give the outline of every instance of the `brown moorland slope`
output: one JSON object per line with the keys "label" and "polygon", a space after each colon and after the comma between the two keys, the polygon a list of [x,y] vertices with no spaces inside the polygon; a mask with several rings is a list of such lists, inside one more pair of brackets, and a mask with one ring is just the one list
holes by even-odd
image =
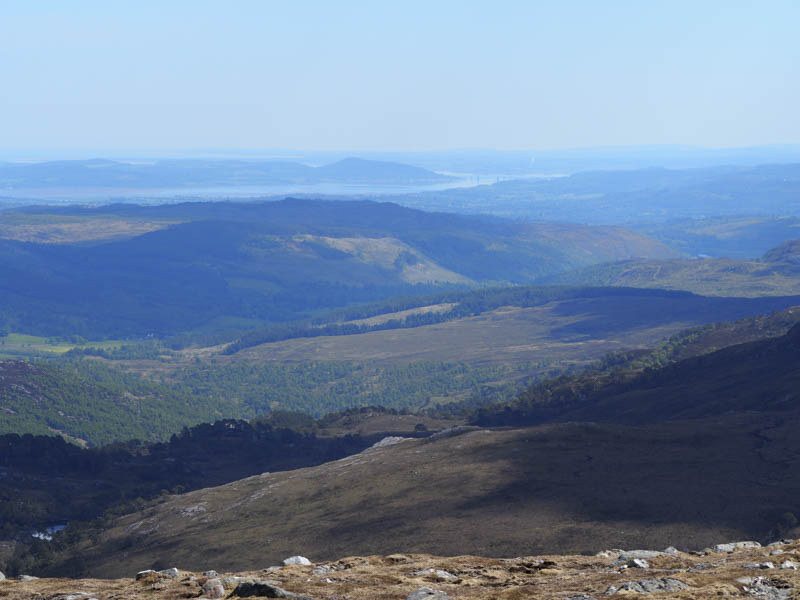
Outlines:
{"label": "brown moorland slope", "polygon": [[[319,563],[214,575],[181,571],[173,572],[174,578],[165,574],[151,573],[134,580],[132,571],[120,580],[74,579],[7,580],[0,583],[0,594],[9,600],[85,598],[122,598],[134,600],[171,600],[210,595],[208,591],[218,582],[220,592],[229,597],[239,597],[238,584],[265,580],[281,590],[317,599],[398,600],[426,597],[424,589],[438,591],[441,599],[520,600],[530,598],[545,600],[591,600],[605,596],[616,597],[639,596],[643,590],[654,590],[659,598],[679,598],[685,600],[752,597],[785,600],[797,599],[800,588],[800,571],[787,567],[800,561],[800,541],[787,541],[768,548],[739,548],[730,552],[713,547],[697,555],[678,551],[660,554],[647,560],[648,568],[627,568],[627,554],[612,550],[599,556],[558,555],[528,556],[505,559],[471,556],[443,557],[427,555],[350,556],[328,563]],[[753,565],[772,563],[775,568],[754,570]]]}
{"label": "brown moorland slope", "polygon": [[136,513],[119,518],[110,528],[72,550],[93,576],[120,577],[165,561],[198,571],[212,566],[228,570],[250,569],[298,553],[329,561],[343,555],[421,552],[449,555],[519,556],[550,552],[594,552],[609,547],[703,547],[722,539],[757,538],[763,540],[779,531],[786,513],[800,514],[800,479],[791,475],[800,471],[800,416],[739,414],[724,418],[666,423],[646,427],[572,423],[508,430],[477,429],[450,436],[440,434],[426,440],[407,440],[316,467],[281,473],[266,473],[218,487],[167,497]]}

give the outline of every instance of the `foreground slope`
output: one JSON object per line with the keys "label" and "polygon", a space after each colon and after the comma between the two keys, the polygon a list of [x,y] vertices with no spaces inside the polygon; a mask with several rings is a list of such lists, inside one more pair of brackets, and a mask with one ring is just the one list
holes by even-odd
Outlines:
{"label": "foreground slope", "polygon": [[[656,593],[658,598],[679,598],[693,600],[722,597],[749,597],[791,600],[800,588],[800,572],[794,568],[800,559],[800,542],[787,540],[772,547],[711,548],[701,553],[691,554],[672,549],[668,552],[623,552],[615,549],[596,556],[557,555],[531,556],[503,559],[472,556],[443,557],[426,554],[375,556],[351,556],[328,562],[265,568],[266,563],[247,572],[215,574],[164,569],[162,573],[144,573],[135,580],[133,571],[118,580],[78,580],[50,579],[0,582],[0,592],[9,599],[86,597],[167,600],[190,597],[241,597],[249,589],[271,597],[280,597],[276,589],[286,592],[283,597],[291,597],[366,600],[424,600],[472,599],[517,600],[530,597],[545,600],[589,600],[606,596],[623,598]],[[647,555],[646,568],[626,568],[633,556]],[[772,564],[772,569],[755,569],[754,565]],[[256,582],[269,582],[259,588],[251,585]]]}

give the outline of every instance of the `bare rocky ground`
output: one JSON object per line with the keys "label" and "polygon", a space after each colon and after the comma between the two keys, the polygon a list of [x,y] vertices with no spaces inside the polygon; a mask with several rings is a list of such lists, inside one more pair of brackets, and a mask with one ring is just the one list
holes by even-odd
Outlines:
{"label": "bare rocky ground", "polygon": [[441,557],[421,554],[351,557],[328,563],[290,564],[243,573],[196,573],[171,569],[143,572],[124,579],[8,579],[0,582],[0,599],[97,600],[268,597],[344,600],[380,599],[407,600],[487,599],[506,600],[538,599],[581,600],[640,597],[694,599],[721,598],[759,598],[767,600],[797,600],[800,596],[800,540],[786,540],[763,547],[754,542],[722,544],[699,552],[607,550],[594,556],[560,555],[496,559],[473,556]]}

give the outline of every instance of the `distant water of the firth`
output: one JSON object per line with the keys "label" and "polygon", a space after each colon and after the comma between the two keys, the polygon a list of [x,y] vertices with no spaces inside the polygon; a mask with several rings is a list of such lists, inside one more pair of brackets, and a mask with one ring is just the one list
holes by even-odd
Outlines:
{"label": "distant water of the firth", "polygon": [[35,200],[71,202],[144,201],[148,200],[161,202],[191,198],[202,199],[236,198],[241,199],[258,197],[298,195],[351,196],[373,196],[396,195],[470,187],[495,183],[502,180],[536,177],[543,175],[528,175],[521,177],[511,177],[507,175],[480,175],[447,173],[456,177],[446,182],[431,184],[322,183],[286,183],[242,186],[236,185],[226,185],[211,187],[129,188],[22,188],[0,189],[0,197],[18,200]]}

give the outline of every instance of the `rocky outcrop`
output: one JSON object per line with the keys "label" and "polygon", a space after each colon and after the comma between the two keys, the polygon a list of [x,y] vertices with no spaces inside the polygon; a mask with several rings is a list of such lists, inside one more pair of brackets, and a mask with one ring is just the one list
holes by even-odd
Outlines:
{"label": "rocky outcrop", "polygon": [[[137,598],[148,600],[247,598],[285,598],[299,600],[334,598],[354,600],[445,600],[489,598],[536,598],[540,600],[592,600],[626,598],[683,598],[690,600],[721,597],[772,600],[794,600],[800,597],[800,540],[783,540],[765,547],[755,543],[732,542],[715,546],[702,551],[608,550],[594,556],[576,555],[506,558],[485,558],[477,556],[441,557],[409,553],[384,556],[355,556],[318,564],[292,556],[287,564],[243,573],[191,572],[175,569],[141,571],[133,578],[114,580],[68,580],[70,588],[59,579],[8,579],[0,583],[0,596],[12,600],[89,600],[93,598]],[[769,558],[776,549],[781,551],[779,560]]]}
{"label": "rocky outcrop", "polygon": [[608,595],[613,595],[622,592],[633,592],[643,594],[649,594],[665,592],[677,592],[687,587],[687,584],[677,579],[669,578],[655,578],[638,581],[631,581],[624,583],[619,587],[611,586],[604,592]]}
{"label": "rocky outcrop", "polygon": [[311,561],[307,558],[302,556],[297,555],[293,556],[287,558],[282,561],[284,565],[297,565],[308,566],[312,565]]}
{"label": "rocky outcrop", "polygon": [[289,592],[277,586],[267,582],[261,581],[241,582],[232,593],[233,596],[246,597],[286,598],[300,600],[314,600],[311,596]]}

